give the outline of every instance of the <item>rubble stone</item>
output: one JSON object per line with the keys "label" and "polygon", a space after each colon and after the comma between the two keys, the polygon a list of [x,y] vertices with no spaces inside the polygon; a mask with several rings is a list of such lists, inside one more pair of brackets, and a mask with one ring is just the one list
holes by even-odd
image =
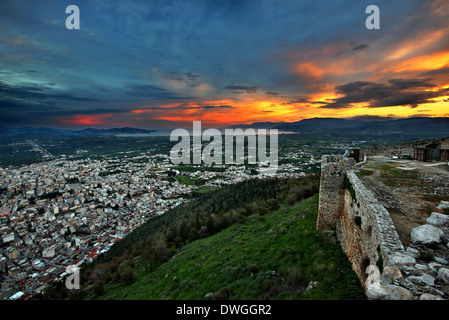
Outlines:
{"label": "rubble stone", "polygon": [[445,268],[440,268],[438,271],[438,278],[443,281],[446,285],[449,285],[449,269]]}
{"label": "rubble stone", "polygon": [[[354,164],[343,156],[322,156],[320,195],[317,229],[336,227],[338,240],[359,278],[368,298],[374,300],[398,300],[405,299],[409,300],[418,299],[426,300],[447,298],[449,294],[449,269],[442,267],[447,263],[448,255],[447,248],[441,243],[446,243],[449,235],[449,217],[437,212],[433,212],[424,225],[413,228],[411,232],[411,244],[405,251],[389,213],[376,197],[372,191],[368,189],[354,172]],[[383,266],[383,271],[379,281],[370,285],[366,284],[366,274],[367,266]],[[429,263],[426,259],[433,256],[434,261]],[[422,255],[427,252],[432,255]],[[449,242],[445,245],[449,248]]]}
{"label": "rubble stone", "polygon": [[441,297],[436,295],[428,294],[430,293],[425,293],[420,296],[420,300],[446,300]]}
{"label": "rubble stone", "polygon": [[440,229],[428,224],[427,224],[416,227],[411,230],[411,239],[412,243],[417,244],[425,244],[423,245],[439,243],[444,235],[444,232]]}

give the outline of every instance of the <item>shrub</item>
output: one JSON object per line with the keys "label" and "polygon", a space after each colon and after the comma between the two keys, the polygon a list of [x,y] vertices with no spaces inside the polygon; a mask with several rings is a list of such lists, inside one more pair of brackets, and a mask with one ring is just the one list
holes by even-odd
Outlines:
{"label": "shrub", "polygon": [[350,153],[348,157],[350,157],[356,160],[356,162],[360,162],[360,149],[353,149],[351,153]]}
{"label": "shrub", "polygon": [[120,272],[120,282],[125,285],[128,285],[134,282],[135,278],[135,275],[133,269],[129,268],[126,268]]}
{"label": "shrub", "polygon": [[226,286],[221,288],[214,294],[213,298],[217,300],[224,300],[229,299],[229,298],[231,294],[231,288]]}
{"label": "shrub", "polygon": [[102,281],[107,282],[111,279],[112,269],[112,264],[110,263],[103,263],[105,264],[98,265],[94,270],[92,273],[91,278],[92,281]]}
{"label": "shrub", "polygon": [[285,275],[284,286],[288,289],[293,290],[297,290],[303,285],[302,280],[303,280],[301,268],[298,266],[292,266],[294,267],[290,267],[286,270]]}
{"label": "shrub", "polygon": [[372,170],[366,169],[362,169],[360,172],[360,176],[370,176],[374,174],[374,171]]}
{"label": "shrub", "polygon": [[264,299],[271,299],[277,296],[282,290],[281,286],[279,282],[279,281],[272,279],[267,279],[262,282],[262,288],[265,294],[264,295]]}
{"label": "shrub", "polygon": [[249,265],[245,267],[245,271],[249,274],[255,274],[259,272],[260,271],[260,267],[257,265],[253,264],[249,264]]}
{"label": "shrub", "polygon": [[102,281],[96,281],[93,286],[92,288],[94,292],[97,296],[101,295],[104,291],[104,286]]}
{"label": "shrub", "polygon": [[296,202],[297,198],[298,197],[294,194],[288,194],[288,197],[287,195],[286,201],[288,205],[292,205]]}

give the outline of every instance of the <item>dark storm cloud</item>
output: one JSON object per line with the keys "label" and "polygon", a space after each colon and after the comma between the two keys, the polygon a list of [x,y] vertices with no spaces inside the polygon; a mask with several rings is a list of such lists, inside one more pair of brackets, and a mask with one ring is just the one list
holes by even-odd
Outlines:
{"label": "dark storm cloud", "polygon": [[[297,98],[281,104],[283,105],[302,104],[308,103],[309,104],[326,104],[330,102],[328,101],[311,101],[309,97],[299,97]],[[330,99],[325,99],[328,100]]]}
{"label": "dark storm cloud", "polygon": [[432,79],[433,82],[437,82],[442,85],[445,85],[449,76],[449,67],[444,67],[442,68],[441,68],[425,72],[420,75],[421,76],[426,77]]}
{"label": "dark storm cloud", "polygon": [[132,85],[128,85],[126,93],[131,96],[143,98],[155,99],[160,100],[171,100],[175,99],[179,100],[192,99],[192,97],[188,97],[180,96],[168,90],[157,85],[139,84],[134,84]]}
{"label": "dark storm cloud", "polygon": [[233,106],[229,105],[200,105],[202,106],[194,107],[192,108],[203,109],[230,109],[234,108]]}
{"label": "dark storm cloud", "polygon": [[357,46],[352,49],[352,51],[363,50],[365,50],[371,47],[367,44],[361,44]]}
{"label": "dark storm cloud", "polygon": [[41,73],[41,71],[35,70],[23,70],[24,72],[31,73]]}
{"label": "dark storm cloud", "polygon": [[[224,98],[230,101],[240,93],[257,94],[262,93],[276,98],[283,97],[291,104],[298,103],[318,104],[330,108],[345,107],[353,101],[365,102],[373,106],[401,103],[413,105],[432,98],[425,95],[425,87],[435,81],[409,82],[405,80],[380,84],[367,82],[362,86],[341,86],[342,99],[314,101],[301,97],[313,94],[328,84],[326,76],[320,82],[305,75],[298,83],[298,77],[289,68],[305,59],[300,52],[320,52],[338,43],[352,43],[343,53],[360,57],[372,55],[372,61],[378,61],[376,53],[404,39],[409,39],[420,30],[439,26],[444,17],[430,14],[428,9],[436,1],[407,0],[382,3],[382,29],[377,32],[366,31],[364,24],[366,3],[346,0],[323,1],[259,0],[198,1],[168,0],[97,1],[85,0],[75,1],[81,11],[81,29],[69,31],[65,28],[65,9],[68,3],[51,0],[18,0],[0,2],[0,110],[4,110],[3,118],[35,121],[36,125],[44,125],[45,116],[53,114],[68,115],[123,112],[123,122],[130,121],[129,111],[133,109],[166,110],[228,110],[234,106],[214,104]],[[449,70],[442,69],[422,76],[434,79],[447,76]],[[333,80],[332,85],[368,79],[344,77]],[[42,110],[42,116],[37,117],[37,110]]]}
{"label": "dark storm cloud", "polygon": [[216,109],[232,109],[236,107],[227,104],[211,105],[194,105],[186,103],[183,103],[178,105],[165,107],[157,106],[153,106],[141,108],[140,110],[146,110],[151,111],[149,110],[161,111],[159,110],[167,111],[180,110],[178,111],[197,109],[209,110]]}
{"label": "dark storm cloud", "polygon": [[180,81],[193,86],[197,85],[198,84],[194,82],[200,77],[198,76],[200,75],[189,72],[181,72],[175,71],[177,72],[172,72],[173,79],[179,81]]}
{"label": "dark storm cloud", "polygon": [[38,103],[32,103],[28,101],[19,101],[9,100],[5,98],[0,95],[0,109],[5,110],[12,110],[16,109],[16,110],[20,109],[27,111],[28,109],[37,108],[47,108],[51,106],[50,104]]}
{"label": "dark storm cloud", "polygon": [[26,85],[28,86],[10,85],[0,81],[0,107],[3,108],[23,106],[41,105],[45,106],[52,105],[57,105],[63,102],[93,102],[98,101],[97,99],[90,97],[77,96],[69,93],[61,93],[51,92],[51,88],[47,86],[34,86]]}
{"label": "dark storm cloud", "polygon": [[228,85],[224,87],[224,89],[229,90],[231,90],[235,92],[244,93],[242,92],[251,93],[255,93],[263,86],[259,85],[252,86],[238,85]]}
{"label": "dark storm cloud", "polygon": [[269,91],[265,93],[268,95],[277,96],[282,96],[283,94],[284,93],[276,92]]}
{"label": "dark storm cloud", "polygon": [[300,103],[310,103],[310,98],[308,97],[299,97],[293,100],[292,100],[289,101],[281,104],[285,105]]}
{"label": "dark storm cloud", "polygon": [[367,115],[358,115],[360,116],[356,116],[348,118],[347,119],[357,120],[364,121],[383,121],[396,120],[397,118],[398,117],[388,116],[390,115],[385,116]]}
{"label": "dark storm cloud", "polygon": [[168,107],[152,107],[146,108],[144,109],[155,110],[181,110],[200,109],[208,110],[217,109],[233,109],[234,107],[230,105],[198,105],[194,106],[187,104],[176,105],[178,106]]}
{"label": "dark storm cloud", "polygon": [[435,76],[444,75],[449,77],[449,67],[444,67],[442,68],[433,70],[425,72],[420,75],[424,76]]}
{"label": "dark storm cloud", "polygon": [[436,87],[436,85],[432,83],[428,82],[431,80],[427,79],[422,80],[418,79],[393,79],[389,80],[389,82],[393,87],[398,89],[403,90],[414,88],[429,88]]}
{"label": "dark storm cloud", "polygon": [[350,108],[352,104],[359,103],[365,103],[368,108],[375,108],[399,106],[408,106],[414,109],[421,104],[429,103],[433,102],[432,99],[445,96],[449,94],[449,89],[442,89],[434,91],[426,91],[425,89],[436,87],[437,86],[425,79],[392,79],[385,83],[380,83],[360,81],[352,82],[336,87],[336,93],[343,96],[328,102],[323,102],[324,104],[321,108],[337,109]]}

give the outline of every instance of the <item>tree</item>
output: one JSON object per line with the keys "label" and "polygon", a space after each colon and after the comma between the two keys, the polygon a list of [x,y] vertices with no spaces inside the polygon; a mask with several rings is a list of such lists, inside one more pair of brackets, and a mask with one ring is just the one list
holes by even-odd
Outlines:
{"label": "tree", "polygon": [[354,159],[355,159],[356,162],[359,162],[360,160],[360,149],[353,149],[351,153],[350,153],[348,157],[350,157]]}
{"label": "tree", "polygon": [[129,268],[124,268],[126,269],[122,269],[120,273],[120,282],[125,285],[128,285],[134,282],[135,278],[135,275],[133,269]]}
{"label": "tree", "polygon": [[153,246],[146,246],[144,250],[142,255],[143,259],[143,263],[145,268],[145,270],[153,271],[157,264],[158,264],[159,258],[156,248]]}
{"label": "tree", "polygon": [[267,204],[269,208],[269,210],[274,211],[272,210],[277,210],[279,207],[279,203],[277,199],[273,198],[267,200]]}
{"label": "tree", "polygon": [[91,280],[96,281],[108,282],[111,278],[112,271],[112,267],[111,263],[104,263],[97,266],[92,273],[91,278]]}
{"label": "tree", "polygon": [[174,238],[174,245],[176,249],[181,249],[183,244],[182,238],[178,235]]}
{"label": "tree", "polygon": [[104,291],[104,286],[102,281],[95,281],[94,286],[93,284],[93,289],[94,293],[98,296],[102,294]]}

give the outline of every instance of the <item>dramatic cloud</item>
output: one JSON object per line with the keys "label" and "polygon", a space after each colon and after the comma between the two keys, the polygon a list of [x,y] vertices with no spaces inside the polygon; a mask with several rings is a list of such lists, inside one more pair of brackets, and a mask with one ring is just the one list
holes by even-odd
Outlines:
{"label": "dramatic cloud", "polygon": [[348,119],[364,121],[383,121],[396,120],[397,118],[398,117],[388,116],[384,116],[366,115],[358,115],[360,116],[356,116],[348,118]]}
{"label": "dramatic cloud", "polygon": [[129,85],[127,93],[132,96],[137,97],[153,99],[164,100],[174,100],[172,99],[180,100],[191,99],[191,97],[186,97],[180,96],[175,93],[171,92],[168,90],[156,85]]}
{"label": "dramatic cloud", "polygon": [[307,117],[345,117],[359,115],[398,115],[404,117],[421,112],[435,116],[445,116],[449,100],[449,2],[445,0],[417,0],[377,1],[381,11],[381,30],[367,30],[365,24],[367,4],[362,1],[339,0],[335,1],[309,1],[273,0],[205,1],[163,0],[101,1],[79,0],[75,3],[81,11],[81,30],[66,30],[66,4],[51,0],[40,0],[38,4],[28,0],[0,1],[0,125],[63,126],[104,126],[134,125],[150,128],[154,125],[174,125],[195,120],[223,126],[237,123],[297,121]]}
{"label": "dramatic cloud", "polygon": [[297,97],[296,99],[288,101],[289,102],[284,102],[283,105],[293,104],[302,103],[314,103],[310,101],[310,97]]}
{"label": "dramatic cloud", "polygon": [[0,81],[0,108],[15,107],[20,107],[24,108],[27,106],[52,106],[64,103],[65,102],[94,102],[99,100],[89,97],[76,96],[70,93],[63,93],[55,92],[54,89],[44,85],[40,86],[30,86],[10,85]]}
{"label": "dramatic cloud", "polygon": [[387,84],[370,82],[357,81],[336,87],[336,93],[342,96],[322,105],[321,108],[339,109],[344,108],[349,108],[354,104],[364,104],[369,108],[376,108],[398,106],[407,106],[414,108],[421,104],[430,103],[434,102],[433,99],[449,95],[449,88],[432,91],[426,91],[425,89],[437,87],[435,85],[424,80],[390,79]]}
{"label": "dramatic cloud", "polygon": [[194,74],[190,72],[181,72],[175,71],[177,72],[172,72],[173,78],[175,80],[180,81],[192,86],[197,86],[196,80],[199,79],[199,75],[198,74]]}
{"label": "dramatic cloud", "polygon": [[235,92],[240,93],[246,92],[247,93],[255,93],[259,91],[259,89],[263,86],[259,85],[254,86],[236,85],[228,85],[224,87],[224,89],[229,90],[231,90]]}
{"label": "dramatic cloud", "polygon": [[193,108],[206,109],[231,109],[235,107],[228,105],[203,105],[201,106],[195,107]]}
{"label": "dramatic cloud", "polygon": [[352,50],[354,51],[361,50],[365,50],[369,48],[370,46],[367,44],[363,44],[359,45],[353,48]]}

